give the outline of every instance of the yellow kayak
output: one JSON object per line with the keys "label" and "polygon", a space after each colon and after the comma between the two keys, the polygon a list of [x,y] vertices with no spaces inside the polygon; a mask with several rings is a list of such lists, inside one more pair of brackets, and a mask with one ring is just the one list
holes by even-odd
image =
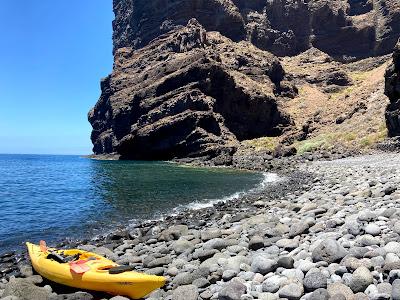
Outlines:
{"label": "yellow kayak", "polygon": [[[94,253],[89,252],[76,249],[66,250],[57,250],[29,243],[26,243],[33,267],[39,274],[48,279],[57,283],[81,289],[106,292],[115,295],[120,295],[127,296],[133,299],[138,299],[142,298],[154,290],[161,287],[165,284],[165,278],[153,275],[149,275],[131,271],[121,272],[118,265],[112,261]],[[65,257],[74,258],[74,260],[67,262],[56,262],[58,255]]]}

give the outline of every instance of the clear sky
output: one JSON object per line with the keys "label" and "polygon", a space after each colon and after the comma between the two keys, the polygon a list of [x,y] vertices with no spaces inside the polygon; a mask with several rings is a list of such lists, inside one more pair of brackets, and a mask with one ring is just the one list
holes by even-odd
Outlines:
{"label": "clear sky", "polygon": [[0,153],[87,154],[91,153],[90,131],[91,127],[87,120],[87,113],[96,102],[100,94],[100,79],[112,71],[112,21],[114,17],[112,10],[112,0],[0,0]]}

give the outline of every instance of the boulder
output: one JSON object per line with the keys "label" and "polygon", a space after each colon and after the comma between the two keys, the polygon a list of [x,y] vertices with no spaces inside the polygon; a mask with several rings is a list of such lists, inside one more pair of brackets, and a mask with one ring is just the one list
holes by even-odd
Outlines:
{"label": "boulder", "polygon": [[183,286],[180,286],[176,289],[174,291],[172,295],[172,300],[197,300],[199,295],[198,288],[194,285],[187,285]]}
{"label": "boulder", "polygon": [[319,272],[312,272],[307,273],[303,281],[303,284],[306,291],[313,291],[319,289],[325,289],[327,286],[327,278],[325,275],[318,271]]}
{"label": "boulder", "polygon": [[5,286],[5,288],[2,297],[13,296],[17,297],[21,300],[46,300],[50,298],[50,293],[47,289],[36,286],[32,282],[27,279],[17,278],[12,278]]}
{"label": "boulder", "polygon": [[339,261],[346,256],[347,252],[336,240],[331,239],[327,239],[320,242],[320,244],[313,250],[312,254],[313,262],[324,261],[328,263],[334,263]]}
{"label": "boulder", "polygon": [[218,299],[221,300],[240,300],[242,295],[246,294],[246,286],[237,280],[232,280],[232,281],[226,284],[218,294]]}
{"label": "boulder", "polygon": [[351,278],[350,283],[349,285],[353,292],[357,293],[360,292],[364,292],[369,285],[373,283],[373,277],[371,273],[366,267],[362,266],[355,270]]}
{"label": "boulder", "polygon": [[268,274],[268,273],[276,270],[277,266],[277,261],[272,259],[270,259],[265,256],[260,254],[261,255],[256,255],[253,259],[251,265],[251,271],[255,273],[259,273],[264,275]]}

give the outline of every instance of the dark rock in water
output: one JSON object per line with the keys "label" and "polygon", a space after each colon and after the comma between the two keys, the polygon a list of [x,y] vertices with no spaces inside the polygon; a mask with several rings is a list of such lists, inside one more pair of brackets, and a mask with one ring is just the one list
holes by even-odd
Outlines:
{"label": "dark rock in water", "polygon": [[15,252],[8,252],[0,254],[0,261],[4,261],[2,260],[6,258],[13,257],[15,254]]}
{"label": "dark rock in water", "polygon": [[400,136],[400,40],[396,46],[394,50],[393,57],[393,61],[391,65],[387,68],[385,76],[385,94],[389,97],[390,103],[386,110],[386,122],[388,130],[389,136],[393,137],[396,136]]}
{"label": "dark rock in water", "polygon": [[190,20],[186,27],[182,27],[158,38],[145,47],[136,51],[132,48],[119,48],[115,54],[115,61],[113,73],[101,82],[102,94],[97,104],[89,114],[89,120],[93,128],[91,136],[96,154],[117,152],[124,159],[171,159],[175,157],[204,157],[215,158],[219,165],[230,161],[238,141],[269,135],[279,135],[284,127],[291,125],[290,119],[279,107],[275,94],[279,92],[279,87],[284,75],[283,69],[276,57],[245,42],[235,43],[217,33],[207,33],[196,20]]}

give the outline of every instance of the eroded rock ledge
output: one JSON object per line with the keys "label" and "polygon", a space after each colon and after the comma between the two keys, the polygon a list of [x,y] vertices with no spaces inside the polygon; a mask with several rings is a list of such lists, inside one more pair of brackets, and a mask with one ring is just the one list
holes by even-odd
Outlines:
{"label": "eroded rock ledge", "polygon": [[186,27],[181,27],[161,36],[139,51],[129,47],[120,48],[115,53],[115,62],[112,74],[103,80],[101,84],[102,94],[97,104],[89,113],[89,120],[93,127],[92,138],[95,154],[117,153],[126,159],[169,159],[177,157],[197,157],[220,158],[229,160],[239,141],[269,135],[279,135],[283,129],[291,125],[291,120],[280,108],[278,99],[283,92],[287,96],[296,91],[284,79],[284,70],[274,55],[260,50],[247,42],[236,43],[216,32],[208,32],[193,18]]}
{"label": "eroded rock ledge", "polygon": [[400,39],[395,48],[393,56],[393,61],[388,68],[385,75],[385,94],[389,97],[390,103],[387,108],[386,115],[386,119],[387,127],[389,132],[389,136],[400,136]]}

